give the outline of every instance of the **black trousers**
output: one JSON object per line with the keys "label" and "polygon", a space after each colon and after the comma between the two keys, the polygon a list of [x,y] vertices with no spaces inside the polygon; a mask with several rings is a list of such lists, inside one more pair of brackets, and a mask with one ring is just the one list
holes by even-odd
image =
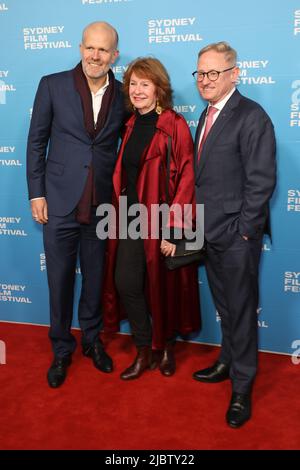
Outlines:
{"label": "black trousers", "polygon": [[76,261],[79,252],[80,265],[82,277],[82,284],[78,312],[79,323],[82,331],[82,345],[93,344],[98,337],[102,326],[101,301],[101,292],[105,247],[105,241],[98,239],[96,232],[96,225],[100,219],[95,214],[97,209],[93,208],[91,223],[87,225],[77,223],[75,210],[66,217],[49,216],[48,223],[43,226],[44,236],[44,243],[46,258],[50,306],[50,328],[49,335],[54,353],[56,357],[63,357],[75,351],[76,341],[70,330],[73,316],[73,307]]}
{"label": "black trousers", "polygon": [[116,264],[115,277],[116,286],[122,303],[124,307],[130,324],[131,330],[136,347],[151,345],[152,339],[152,326],[148,307],[144,292],[146,273],[146,261],[143,242],[142,239],[133,240],[129,238],[123,240],[119,240]]}
{"label": "black trousers", "polygon": [[212,244],[207,243],[207,254],[206,269],[209,283],[215,304],[221,318],[222,344],[219,361],[226,364],[230,365],[230,374],[234,392],[241,393],[249,393],[257,370],[257,350],[258,346],[257,333],[258,285],[258,272],[262,240],[250,239],[246,241],[237,233],[234,237],[232,244],[224,251],[217,251]]}

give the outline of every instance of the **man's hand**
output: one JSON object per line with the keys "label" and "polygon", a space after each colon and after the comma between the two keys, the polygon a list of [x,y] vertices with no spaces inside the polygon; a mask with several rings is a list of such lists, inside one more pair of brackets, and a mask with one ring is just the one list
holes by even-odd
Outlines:
{"label": "man's hand", "polygon": [[162,254],[165,256],[174,256],[176,251],[176,245],[169,242],[165,240],[162,240],[161,242],[161,246],[160,246]]}
{"label": "man's hand", "polygon": [[37,199],[31,200],[31,210],[33,219],[37,222],[41,224],[46,224],[48,221],[48,212],[47,203],[45,198],[41,198]]}

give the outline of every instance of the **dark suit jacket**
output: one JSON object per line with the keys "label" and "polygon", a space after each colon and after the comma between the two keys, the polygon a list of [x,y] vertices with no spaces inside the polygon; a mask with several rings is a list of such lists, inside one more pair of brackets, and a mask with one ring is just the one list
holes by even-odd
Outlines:
{"label": "dark suit jacket", "polygon": [[206,109],[202,113],[197,130],[195,144],[196,197],[198,203],[204,204],[205,225],[205,237],[207,241],[216,244],[222,249],[228,245],[233,235],[237,232],[250,238],[260,238],[264,232],[268,232],[268,219],[269,213],[268,202],[272,194],[276,182],[275,139],[273,125],[269,117],[259,104],[243,96],[236,90],[221,111],[209,133],[203,147],[199,165],[197,161],[197,152],[200,133],[205,119]]}
{"label": "dark suit jacket", "polygon": [[122,84],[116,80],[114,97],[104,127],[93,141],[86,130],[80,95],[75,89],[73,71],[71,70],[43,77],[40,82],[35,99],[28,140],[27,153],[27,176],[29,192],[29,199],[45,196],[48,204],[48,211],[50,215],[64,216],[72,212],[77,205],[83,192],[91,163],[93,164],[97,194],[100,203],[111,203],[112,183],[112,175],[117,155],[118,140],[124,119],[124,107],[121,89]]}

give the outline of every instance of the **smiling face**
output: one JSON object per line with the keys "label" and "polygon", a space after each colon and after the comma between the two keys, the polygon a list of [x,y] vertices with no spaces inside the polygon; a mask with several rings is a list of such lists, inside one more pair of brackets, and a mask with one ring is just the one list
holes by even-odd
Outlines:
{"label": "smiling face", "polygon": [[[236,67],[231,70],[221,73],[216,81],[210,81],[206,74],[201,82],[197,82],[197,86],[201,96],[212,104],[215,104],[223,99],[234,87],[239,74],[239,69]],[[212,50],[205,52],[199,57],[197,67],[197,72],[208,72],[213,70],[218,71],[222,71],[233,66],[235,64],[225,60],[225,54]]]}
{"label": "smiling face", "polygon": [[105,83],[106,77],[110,67],[115,61],[119,54],[116,48],[116,39],[113,30],[105,26],[98,25],[87,28],[84,34],[83,41],[80,45],[80,50],[82,61],[82,65],[83,71],[90,85],[100,87]]}
{"label": "smiling face", "polygon": [[138,111],[140,114],[144,114],[153,110],[156,106],[157,99],[156,88],[154,84],[150,79],[144,78],[139,77],[133,72],[130,78],[129,87],[129,97],[132,104]]}

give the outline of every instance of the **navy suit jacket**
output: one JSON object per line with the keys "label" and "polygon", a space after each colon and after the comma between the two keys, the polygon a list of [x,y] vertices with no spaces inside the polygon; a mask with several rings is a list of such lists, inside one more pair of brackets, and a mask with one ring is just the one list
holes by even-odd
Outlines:
{"label": "navy suit jacket", "polygon": [[221,249],[226,247],[236,232],[251,238],[260,238],[264,232],[269,232],[269,211],[268,202],[272,194],[276,180],[275,145],[275,138],[273,125],[269,117],[259,104],[243,96],[236,90],[221,111],[210,131],[202,149],[200,163],[197,162],[197,152],[201,130],[205,119],[206,109],[202,112],[196,134],[195,145],[195,165],[196,195],[197,203],[204,204],[204,228],[206,241],[217,244]]}
{"label": "navy suit jacket", "polygon": [[30,199],[42,196],[46,197],[49,215],[64,216],[72,212],[77,205],[82,195],[91,163],[93,164],[97,194],[100,203],[110,203],[112,192],[112,175],[116,160],[118,143],[121,128],[124,121],[124,105],[120,82],[115,79],[115,90],[113,100],[104,127],[93,140],[85,129],[83,109],[80,96],[75,87],[72,70],[46,76],[41,79],[35,98],[27,146],[27,178]]}

